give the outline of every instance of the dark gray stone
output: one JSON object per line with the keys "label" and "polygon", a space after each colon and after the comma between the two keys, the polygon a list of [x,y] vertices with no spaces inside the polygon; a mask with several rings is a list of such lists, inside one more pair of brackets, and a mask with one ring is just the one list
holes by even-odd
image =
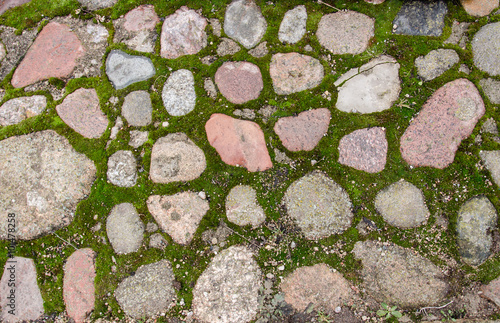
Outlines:
{"label": "dark gray stone", "polygon": [[435,1],[417,1],[404,2],[393,23],[393,33],[405,35],[430,36],[441,36],[444,25],[444,18],[447,13],[447,6],[445,2],[441,0]]}
{"label": "dark gray stone", "polygon": [[106,73],[109,79],[112,83],[116,90],[125,88],[131,84],[149,79],[155,75],[156,71],[151,59],[144,56],[138,56],[130,55],[118,50],[112,50],[106,61]]}

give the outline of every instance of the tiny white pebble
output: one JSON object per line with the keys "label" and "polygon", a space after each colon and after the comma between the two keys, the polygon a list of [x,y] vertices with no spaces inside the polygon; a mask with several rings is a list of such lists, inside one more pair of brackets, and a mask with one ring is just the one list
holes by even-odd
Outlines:
{"label": "tiny white pebble", "polygon": [[341,311],[341,306],[340,308],[339,306],[335,308],[335,313],[340,313]]}

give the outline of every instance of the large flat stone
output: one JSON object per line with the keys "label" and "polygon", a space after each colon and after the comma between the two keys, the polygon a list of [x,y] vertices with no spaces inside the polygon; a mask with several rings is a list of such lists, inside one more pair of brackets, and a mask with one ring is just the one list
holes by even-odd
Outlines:
{"label": "large flat stone", "polygon": [[447,6],[445,2],[441,0],[422,1],[420,0],[413,0],[404,3],[393,22],[393,33],[405,35],[428,36],[433,36],[437,37],[441,36],[444,26],[444,19],[447,12]]}
{"label": "large flat stone", "polygon": [[0,239],[7,239],[8,235],[7,217],[9,213],[15,214],[16,224],[16,238],[26,240],[33,239],[39,236],[47,234],[70,224],[74,217],[78,202],[90,194],[91,186],[95,178],[96,168],[93,162],[84,155],[75,151],[66,138],[61,136],[51,129],[26,135],[11,137],[0,142],[0,202]]}
{"label": "large flat stone", "polygon": [[448,70],[454,65],[458,63],[460,59],[458,55],[455,50],[451,49],[438,49],[430,52],[427,55],[418,57],[415,61],[415,65],[417,68],[418,75],[422,77],[425,81],[429,81],[433,79],[438,77]]}
{"label": "large flat stone", "polygon": [[490,23],[484,26],[475,34],[471,44],[472,44],[473,61],[476,66],[481,70],[488,73],[493,76],[500,75],[500,52],[498,49],[500,45],[500,22],[493,23]]}
{"label": "large flat stone", "polygon": [[298,42],[304,35],[306,31],[307,15],[306,7],[303,5],[299,5],[293,9],[286,12],[284,17],[280,25],[278,36],[279,40],[282,42],[294,44]]}
{"label": "large flat stone", "polygon": [[490,14],[493,10],[499,6],[499,0],[460,0],[462,5],[468,14],[473,16],[480,17],[486,16]]}
{"label": "large flat stone", "polygon": [[267,23],[262,14],[260,9],[254,1],[238,0],[233,0],[226,8],[224,24],[224,32],[231,38],[242,44],[245,48],[249,49],[255,47],[260,42],[266,31],[267,27]]}
{"label": "large flat stone", "polygon": [[151,99],[149,93],[146,91],[135,91],[130,93],[125,97],[121,112],[123,116],[131,126],[138,126],[136,127],[146,126],[150,124],[152,120],[152,111],[153,111]]}
{"label": "large flat stone", "polygon": [[184,69],[173,72],[168,78],[163,87],[162,96],[163,103],[168,113],[173,116],[182,116],[187,114],[194,109],[196,102],[196,95],[194,83],[194,77],[191,71]]}
{"label": "large flat stone", "polygon": [[28,118],[38,115],[44,111],[47,105],[47,100],[45,96],[41,95],[33,95],[35,96],[15,98],[8,101],[3,104],[0,108],[0,125],[3,126],[13,125],[19,123]]}
{"label": "large flat stone", "polygon": [[459,79],[448,83],[437,90],[428,100],[421,109],[419,114],[411,123],[401,138],[400,150],[403,159],[412,166],[428,166],[442,169],[453,162],[456,151],[462,140],[468,137],[472,132],[477,122],[483,115],[485,111],[484,103],[478,91],[473,83],[465,79]]}
{"label": "large flat stone", "polygon": [[225,62],[217,71],[215,75],[215,81],[221,94],[229,101],[235,104],[241,104],[258,98],[263,88],[263,82],[260,70],[256,65],[248,62]]}
{"label": "large flat stone", "polygon": [[371,173],[377,173],[384,170],[387,158],[388,144],[385,133],[385,128],[379,127],[360,129],[342,137],[339,143],[339,163],[364,171]]}
{"label": "large flat stone", "polygon": [[109,79],[115,88],[116,89],[122,89],[134,83],[147,80],[155,75],[156,71],[151,59],[147,57],[130,55],[118,50],[112,50],[108,56],[106,63],[106,73]]}
{"label": "large flat stone", "polygon": [[144,225],[139,216],[134,206],[130,203],[122,203],[114,206],[106,220],[106,230],[108,238],[114,250],[117,254],[127,254],[138,251],[142,244],[144,233]]}
{"label": "large flat stone", "polygon": [[222,161],[230,165],[244,167],[251,172],[267,170],[273,166],[266,146],[264,135],[258,124],[250,121],[238,120],[223,114],[213,114],[207,122],[205,126],[208,140],[213,148],[214,147],[221,157]]}
{"label": "large flat stone", "polygon": [[226,198],[225,208],[227,217],[229,221],[240,226],[252,225],[253,229],[257,227],[265,221],[266,216],[263,209],[259,204],[256,198],[257,196],[255,189],[247,185],[238,185],[233,187]]}

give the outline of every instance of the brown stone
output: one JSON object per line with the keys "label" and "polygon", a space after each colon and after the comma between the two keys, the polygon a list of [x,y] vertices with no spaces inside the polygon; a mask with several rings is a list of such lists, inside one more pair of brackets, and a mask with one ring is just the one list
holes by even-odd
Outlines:
{"label": "brown stone", "polygon": [[303,150],[308,151],[314,149],[321,139],[326,133],[328,129],[331,114],[329,110],[324,108],[307,111],[304,111],[298,114],[298,116],[281,118],[277,121],[274,127],[274,130],[279,137],[283,145],[290,151],[299,151]]}
{"label": "brown stone", "polygon": [[99,100],[95,89],[89,89],[81,88],[67,96],[61,104],[56,107],[57,113],[66,124],[81,135],[87,138],[99,138],[105,132],[108,125],[108,120],[106,115],[101,110],[99,106]]}
{"label": "brown stone", "polygon": [[490,300],[495,303],[499,308],[500,306],[500,277],[497,277],[496,279],[492,281],[487,285],[483,285],[481,288],[482,292],[483,292],[481,296]]}
{"label": "brown stone", "polygon": [[467,13],[472,16],[481,17],[489,15],[493,10],[499,6],[499,0],[459,0]]}
{"label": "brown stone", "polygon": [[95,299],[95,293],[94,280],[96,276],[95,261],[96,253],[90,248],[76,250],[68,259],[64,267],[64,271],[63,294],[67,312],[69,317],[73,319],[77,323],[84,322],[86,316],[94,309]]}
{"label": "brown stone", "polygon": [[428,166],[443,169],[453,162],[456,151],[462,140],[468,137],[472,132],[477,122],[485,113],[484,103],[477,89],[473,83],[465,79],[459,79],[446,84],[435,92],[424,105],[419,114],[411,123],[401,138],[401,144],[400,149],[403,159],[412,166]]}
{"label": "brown stone", "polygon": [[12,80],[12,85],[16,88],[20,88],[51,77],[62,78],[68,77],[73,71],[76,65],[76,60],[84,55],[85,50],[77,36],[73,33],[67,25],[51,22],[45,26],[14,73]]}
{"label": "brown stone", "polygon": [[267,170],[273,166],[266,146],[264,135],[258,124],[250,121],[238,120],[223,114],[213,114],[206,124],[205,127],[209,143],[214,147],[221,157],[222,161],[230,165],[246,167],[251,172]]}
{"label": "brown stone", "polygon": [[379,127],[372,127],[374,128],[359,129],[345,136],[340,140],[339,147],[339,163],[364,171],[371,173],[377,173],[382,171],[385,167],[388,148],[388,143],[385,136],[385,128]]}
{"label": "brown stone", "polygon": [[235,104],[241,104],[258,98],[263,88],[263,82],[260,70],[256,65],[248,62],[225,62],[217,71],[215,75],[215,81],[222,95],[231,102]]}

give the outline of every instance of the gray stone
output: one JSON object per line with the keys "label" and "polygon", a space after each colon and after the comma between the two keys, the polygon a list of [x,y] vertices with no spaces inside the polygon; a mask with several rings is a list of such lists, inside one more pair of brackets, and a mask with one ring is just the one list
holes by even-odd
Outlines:
{"label": "gray stone", "polygon": [[477,196],[470,199],[462,205],[458,213],[457,224],[457,237],[459,252],[464,262],[470,265],[477,266],[481,265],[491,254],[491,249],[493,241],[492,232],[495,228],[497,221],[497,211],[491,202],[484,196]]}
{"label": "gray stone", "polygon": [[500,75],[500,52],[498,49],[500,46],[500,21],[495,23],[491,23],[484,26],[476,33],[472,41],[472,51],[474,64],[481,70],[488,73],[493,76]]}
{"label": "gray stone", "polygon": [[264,222],[266,217],[263,209],[259,204],[256,198],[256,191],[251,186],[245,185],[239,185],[234,187],[233,187],[226,198],[226,202],[225,206],[226,210],[226,214],[229,221],[240,226],[252,225],[254,229]]}
{"label": "gray stone", "polygon": [[398,99],[401,88],[399,76],[399,72],[400,64],[391,56],[383,55],[371,60],[359,68],[353,68],[339,78],[334,84],[338,89],[338,96],[336,108],[342,111],[347,112],[370,113],[383,111],[391,108],[392,104]]}
{"label": "gray stone", "polygon": [[465,64],[461,64],[458,70],[458,71],[466,74],[469,75],[470,73],[471,72],[469,67]]}
{"label": "gray stone", "polygon": [[120,203],[122,204],[115,205],[108,216],[106,224],[106,230],[108,238],[114,250],[117,254],[127,254],[138,251],[142,244],[144,232],[144,226],[134,206],[129,203]]}
{"label": "gray stone", "polygon": [[406,249],[389,242],[369,241],[358,241],[355,245],[353,251],[355,257],[361,260],[363,267],[361,273],[363,280],[363,286],[371,297],[378,301],[404,308],[415,308],[442,304],[450,288],[441,270],[430,261],[410,249]]}
{"label": "gray stone", "polygon": [[150,178],[155,183],[167,183],[179,181],[187,181],[195,179],[199,177],[206,167],[206,163],[205,156],[202,150],[197,146],[183,133],[173,133],[158,139],[153,146],[151,156],[151,161]]}
{"label": "gray stone", "polygon": [[297,180],[290,185],[285,193],[284,200],[288,215],[292,217],[303,232],[307,239],[318,239],[325,238],[333,234],[340,234],[350,227],[353,216],[351,209],[352,205],[348,195],[343,188],[323,173],[318,171],[314,171]]}
{"label": "gray stone", "polygon": [[490,101],[493,104],[500,105],[500,81],[495,80],[490,78],[486,79],[480,79],[479,83],[487,97]]}
{"label": "gray stone", "polygon": [[488,118],[483,124],[481,127],[481,132],[484,133],[489,133],[494,135],[498,135],[499,134],[496,122],[493,118]]}
{"label": "gray stone", "polygon": [[445,2],[441,0],[422,1],[416,0],[404,3],[393,22],[393,33],[405,35],[428,36],[434,36],[439,37],[442,33],[444,25],[444,18],[447,13],[447,6]]}
{"label": "gray stone", "polygon": [[196,94],[194,84],[194,77],[191,71],[184,69],[175,71],[171,74],[165,83],[162,93],[162,97],[164,105],[168,113],[173,116],[182,116],[187,114],[194,109],[196,101]]}
{"label": "gray stone", "polygon": [[45,96],[41,95],[33,95],[35,96],[15,98],[8,101],[3,104],[0,108],[0,125],[3,126],[13,125],[19,123],[28,118],[38,115],[44,111],[47,105],[47,101]]}
{"label": "gray stone", "polygon": [[422,77],[425,81],[429,81],[438,77],[451,68],[451,67],[459,62],[459,57],[457,53],[452,49],[438,49],[430,52],[427,55],[418,57],[415,61],[415,65],[417,68],[418,75]]}
{"label": "gray stone", "polygon": [[293,9],[286,12],[284,17],[280,25],[278,36],[280,41],[283,42],[294,44],[300,41],[306,31],[307,13],[305,5],[299,5]]}
{"label": "gray stone", "polygon": [[217,96],[217,91],[214,83],[211,78],[205,78],[204,81],[204,88],[210,98],[215,99]]}
{"label": "gray stone", "polygon": [[206,269],[198,279],[193,290],[193,306],[194,317],[203,322],[233,323],[234,322],[248,322],[254,319],[259,308],[258,297],[259,288],[262,286],[261,271],[257,263],[253,258],[253,253],[247,248],[243,246],[233,246],[222,251],[214,257]]}
{"label": "gray stone", "polygon": [[67,139],[52,130],[47,130],[26,135],[11,137],[0,142],[0,188],[0,239],[8,239],[8,214],[13,212],[16,216],[16,238],[26,240],[50,233],[71,223],[74,217],[78,202],[86,197],[90,192],[96,173],[96,168],[93,162],[84,155],[75,151]]}
{"label": "gray stone", "polygon": [[161,233],[156,233],[152,235],[151,234],[149,245],[150,248],[154,248],[158,249],[163,250],[168,246],[168,243]]}
{"label": "gray stone", "polygon": [[175,279],[171,265],[168,260],[161,260],[157,262],[139,267],[134,275],[123,280],[118,286],[114,293],[116,299],[120,306],[126,314],[137,320],[150,317],[164,313],[172,307],[176,298],[176,293],[173,286]]}
{"label": "gray stone", "polygon": [[158,230],[158,225],[156,223],[152,222],[148,222],[146,226],[146,230],[149,234],[150,233],[154,232]]}
{"label": "gray stone", "polygon": [[240,0],[235,0],[227,6],[225,14],[224,27],[224,32],[231,38],[241,43],[244,47],[248,49],[252,48],[258,44],[265,33],[267,28],[267,23],[261,12],[261,11],[254,1]]}
{"label": "gray stone", "polygon": [[222,27],[220,21],[216,18],[212,18],[208,20],[212,28],[212,30],[215,36],[220,37],[221,37],[221,33]]}
{"label": "gray stone", "polygon": [[454,20],[452,24],[452,32],[449,38],[444,41],[444,44],[452,44],[459,45],[459,47],[465,50],[466,49],[466,45],[469,39],[468,38],[466,34],[468,29],[470,25],[470,23],[463,22],[459,22],[455,20]]}
{"label": "gray stone", "polygon": [[95,10],[100,9],[111,7],[118,1],[116,0],[78,0],[78,1],[82,6],[86,7],[91,10]]}
{"label": "gray stone", "polygon": [[2,43],[0,43],[0,62],[6,57],[7,53],[5,47],[6,46]]}
{"label": "gray stone", "polygon": [[37,34],[37,28],[27,29],[23,31],[19,36],[17,33],[17,29],[10,27],[0,26],[0,37],[2,42],[6,48],[6,57],[2,60],[0,68],[0,79],[4,79],[19,63],[25,56],[29,48],[32,44]]}
{"label": "gray stone", "polygon": [[135,158],[132,152],[128,150],[119,150],[109,157],[107,165],[108,165],[107,176],[108,179],[111,183],[120,187],[131,187],[135,185],[137,180],[137,163]]}
{"label": "gray stone", "polygon": [[106,63],[106,73],[109,79],[112,83],[115,89],[122,89],[134,83],[146,80],[154,76],[156,72],[152,60],[144,56],[138,56],[130,55],[118,50],[112,50],[108,56]]}
{"label": "gray stone", "polygon": [[267,47],[267,41],[264,41],[254,48],[248,51],[248,55],[249,54],[254,57],[259,58],[261,58],[265,56],[269,53],[269,51]]}
{"label": "gray stone", "polygon": [[430,213],[427,207],[421,190],[412,184],[402,179],[399,181],[392,184],[378,193],[375,199],[375,206],[378,212],[381,214],[385,221],[391,225],[404,229],[409,228],[417,227],[425,223],[430,215]]}
{"label": "gray stone", "polygon": [[210,65],[216,61],[217,59],[217,57],[215,56],[206,56],[200,59],[202,63],[206,65]]}
{"label": "gray stone", "polygon": [[143,145],[148,139],[149,133],[148,131],[144,131],[132,130],[130,133],[130,138],[129,145],[135,148],[137,148]]}
{"label": "gray stone", "polygon": [[[41,293],[37,283],[37,276],[35,264],[32,258],[14,257],[12,258],[7,258],[2,277],[0,281],[0,291],[2,296],[0,299],[0,305],[2,309],[1,318],[1,322],[21,322],[38,320],[44,313],[43,301]],[[12,286],[12,275],[13,277],[15,286]],[[8,312],[14,309],[14,315]],[[11,299],[14,300],[13,308]]]}
{"label": "gray stone", "polygon": [[359,54],[363,52],[367,49],[370,40],[374,35],[374,28],[375,20],[365,15],[355,11],[345,10],[325,15],[321,18],[316,35],[320,44],[334,54],[338,55],[347,54]]}
{"label": "gray stone", "polygon": [[222,38],[222,39],[221,43],[217,46],[217,50],[216,51],[219,56],[233,55],[240,51],[241,47],[234,41],[230,39],[226,38]]}
{"label": "gray stone", "polygon": [[124,102],[122,108],[122,114],[131,126],[146,126],[150,124],[152,120],[152,105],[150,96],[147,91],[135,91],[130,93],[125,97]]}
{"label": "gray stone", "polygon": [[123,121],[119,115],[116,120],[115,125],[111,128],[110,139],[111,140],[117,139],[116,138],[117,136],[119,131],[123,128],[124,125]]}
{"label": "gray stone", "polygon": [[187,191],[168,196],[153,195],[148,198],[147,205],[149,211],[162,230],[171,236],[173,240],[177,243],[185,245],[189,244],[193,238],[200,222],[203,217],[209,209],[209,202],[203,199],[196,193]]}
{"label": "gray stone", "polygon": [[254,111],[250,109],[245,108],[243,109],[235,109],[233,112],[234,115],[242,118],[251,120],[255,119],[256,116]]}
{"label": "gray stone", "polygon": [[495,150],[497,151],[480,151],[479,154],[483,162],[490,173],[493,180],[500,188],[500,150]]}

